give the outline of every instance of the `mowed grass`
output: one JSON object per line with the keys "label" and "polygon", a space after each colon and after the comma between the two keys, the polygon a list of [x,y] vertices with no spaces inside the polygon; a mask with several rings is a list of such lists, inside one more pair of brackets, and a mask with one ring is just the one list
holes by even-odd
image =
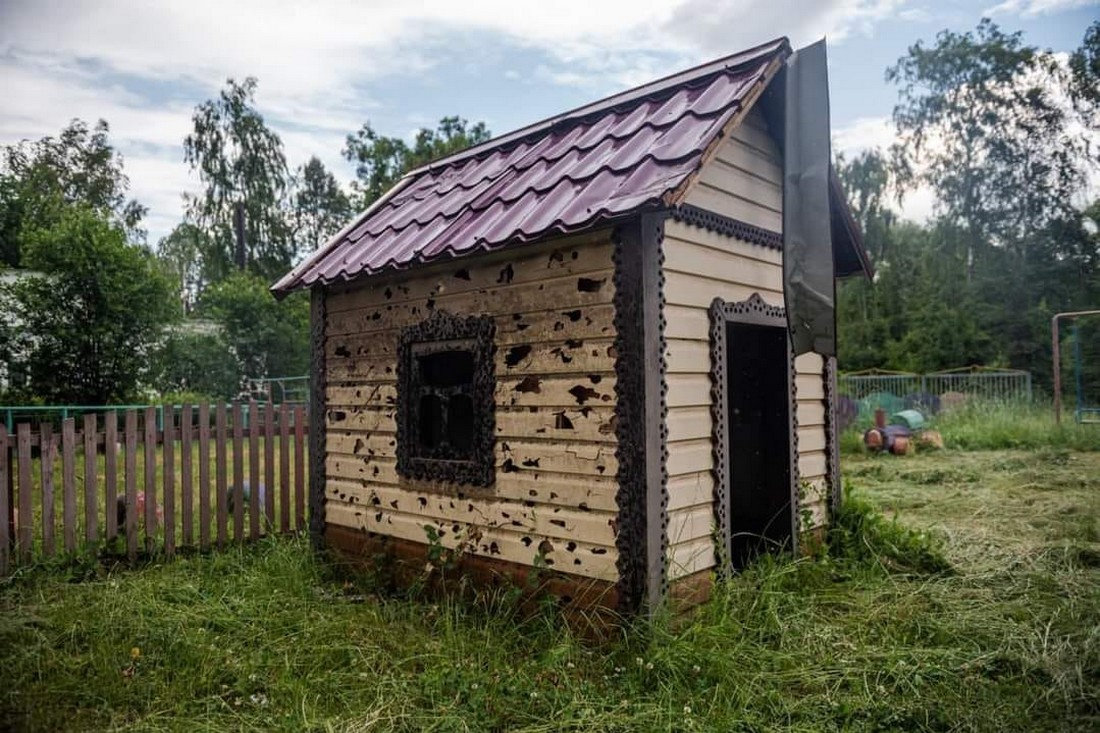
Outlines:
{"label": "mowed grass", "polygon": [[404,598],[379,591],[373,582],[316,559],[302,538],[270,539],[255,546],[127,571],[34,569],[22,572],[0,590],[0,720],[17,730],[240,730],[455,731],[1098,730],[1100,714],[1100,453],[1048,451],[933,452],[908,458],[846,456],[845,471],[855,489],[829,555],[796,561],[763,561],[717,590],[712,601],[687,620],[661,622],[599,647],[577,639],[551,612],[524,619],[506,594],[471,603]]}

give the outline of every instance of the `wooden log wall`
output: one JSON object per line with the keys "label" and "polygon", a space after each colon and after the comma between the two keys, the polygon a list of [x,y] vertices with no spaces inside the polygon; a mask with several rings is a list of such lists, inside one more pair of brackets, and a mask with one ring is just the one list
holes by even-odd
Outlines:
{"label": "wooden log wall", "polygon": [[[669,219],[664,238],[669,448],[669,579],[683,578],[714,566],[714,490],[712,445],[709,307],[715,297],[741,302],[757,292],[769,304],[783,306],[782,255],[779,251]],[[768,133],[762,115],[754,110],[703,170],[685,202],[774,231],[782,230],[782,163],[778,149]],[[825,476],[824,365],[819,355],[801,355],[795,362],[798,404],[799,471],[811,488],[803,506],[813,514],[805,530],[824,523],[825,505],[821,489]]]}
{"label": "wooden log wall", "polygon": [[[555,570],[598,580],[615,580],[616,457],[612,247],[609,230],[463,262],[450,263],[413,274],[350,287],[326,296],[326,524],[428,544],[427,526],[433,527],[441,544],[483,557],[532,566],[540,559]],[[396,353],[401,329],[424,320],[437,308],[459,315],[492,315],[496,326],[496,477],[492,487],[474,488],[405,478],[396,472]]]}

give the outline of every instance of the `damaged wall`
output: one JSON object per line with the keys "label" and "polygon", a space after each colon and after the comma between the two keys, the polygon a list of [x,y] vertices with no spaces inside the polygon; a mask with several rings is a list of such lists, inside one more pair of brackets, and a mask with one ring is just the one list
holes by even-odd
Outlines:
{"label": "damaged wall", "polygon": [[[615,373],[612,246],[608,230],[469,261],[458,261],[409,275],[381,278],[328,294],[326,323],[327,433],[325,522],[427,544],[425,525],[433,526],[444,546],[460,545],[476,555],[532,566],[540,556],[554,570],[600,580],[615,580],[616,444],[614,417]],[[404,478],[396,473],[396,355],[400,329],[426,319],[435,308],[462,315],[488,314],[495,319],[496,478],[492,487],[480,488]]]}

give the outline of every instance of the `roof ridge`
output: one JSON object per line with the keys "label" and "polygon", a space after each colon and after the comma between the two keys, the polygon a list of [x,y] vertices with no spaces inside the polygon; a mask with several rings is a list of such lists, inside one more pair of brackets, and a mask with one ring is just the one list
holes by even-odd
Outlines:
{"label": "roof ridge", "polygon": [[536,122],[435,160],[408,172],[405,176],[414,177],[426,172],[452,166],[461,161],[476,157],[482,153],[501,149],[514,142],[520,142],[537,133],[544,133],[567,121],[581,120],[590,115],[605,112],[643,97],[677,88],[751,63],[771,54],[790,52],[791,46],[786,36],[781,36],[763,44],[671,74]]}

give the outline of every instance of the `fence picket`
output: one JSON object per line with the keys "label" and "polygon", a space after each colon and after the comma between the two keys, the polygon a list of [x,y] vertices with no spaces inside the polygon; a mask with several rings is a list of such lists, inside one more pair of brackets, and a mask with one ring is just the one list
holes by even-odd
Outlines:
{"label": "fence picket", "polygon": [[274,459],[275,437],[275,416],[273,404],[268,400],[263,409],[264,447],[264,461],[265,491],[263,495],[264,503],[265,525],[268,531],[274,531],[275,526],[275,470]]}
{"label": "fence picket", "polygon": [[260,472],[260,453],[259,440],[261,429],[258,403],[254,400],[250,400],[248,409],[249,413],[249,480],[250,490],[248,499],[249,511],[249,529],[251,539],[257,539],[260,535],[260,495],[264,488],[262,484]]}
{"label": "fence picket", "polygon": [[43,552],[45,556],[50,557],[56,553],[55,527],[56,523],[56,500],[53,473],[56,455],[52,426],[48,423],[43,423],[40,428],[40,461],[42,496],[42,524]]}
{"label": "fence picket", "polygon": [[118,534],[117,517],[117,457],[118,453],[117,416],[116,411],[110,411],[104,414],[104,444],[105,458],[104,463],[105,511],[106,542],[111,543]]}
{"label": "fence picket", "polygon": [[226,408],[224,404],[218,404],[216,408],[216,442],[215,446],[216,460],[216,482],[215,491],[216,513],[216,541],[219,548],[223,548],[227,540],[227,457],[227,424]]}
{"label": "fence picket", "polygon": [[210,474],[209,463],[210,455],[209,450],[210,422],[209,405],[204,403],[199,406],[199,453],[198,457],[199,473],[199,544],[202,549],[207,549],[210,544]]}
{"label": "fence picket", "polygon": [[127,555],[131,562],[136,560],[138,545],[137,522],[137,455],[138,417],[135,410],[127,410],[125,414],[124,434],[125,440],[125,453],[124,457],[125,479],[124,529],[126,537]]}
{"label": "fence picket", "polygon": [[156,407],[150,406],[145,408],[144,415],[144,440],[143,447],[144,469],[144,490],[145,548],[147,553],[153,553],[155,549],[155,542],[157,526],[156,455],[157,436]]}
{"label": "fence picket", "polygon": [[191,405],[186,405],[182,408],[180,437],[181,459],[181,502],[182,524],[182,542],[184,546],[191,546],[193,542],[193,531],[192,527],[193,513],[192,453],[193,410]]}
{"label": "fence picket", "polygon": [[305,409],[301,406],[297,406],[294,411],[295,459],[294,471],[295,497],[297,528],[300,531],[306,528],[305,469]]}
{"label": "fence picket", "polygon": [[90,547],[94,547],[98,540],[98,501],[97,497],[98,481],[97,448],[97,416],[93,413],[83,415],[84,475],[85,540]]}
{"label": "fence picket", "polygon": [[173,557],[175,553],[175,435],[174,427],[175,411],[173,406],[167,404],[162,410],[162,466],[163,488],[164,532],[164,544],[166,557]]}
{"label": "fence picket", "polygon": [[76,503],[75,480],[75,419],[69,418],[62,421],[62,480],[63,508],[62,527],[65,551],[69,553],[76,552]]}
{"label": "fence picket", "polygon": [[290,532],[291,521],[290,460],[289,423],[290,415],[289,406],[285,402],[280,405],[279,412],[279,432],[280,444],[279,448],[280,490],[280,528],[283,533]]}
{"label": "fence picket", "polygon": [[239,542],[244,540],[244,503],[242,495],[243,491],[244,470],[243,463],[243,420],[244,412],[240,403],[234,402],[232,406],[233,470],[233,480],[231,490],[233,494],[233,512],[234,540]]}
{"label": "fence picket", "polygon": [[31,440],[29,423],[17,426],[19,500],[16,512],[17,555],[22,562],[30,561],[33,538],[32,480],[31,471]]}
{"label": "fence picket", "polygon": [[0,574],[7,574],[10,564],[10,552],[11,542],[9,518],[11,514],[12,497],[9,488],[9,479],[11,475],[11,469],[9,457],[7,425],[0,424]]}

